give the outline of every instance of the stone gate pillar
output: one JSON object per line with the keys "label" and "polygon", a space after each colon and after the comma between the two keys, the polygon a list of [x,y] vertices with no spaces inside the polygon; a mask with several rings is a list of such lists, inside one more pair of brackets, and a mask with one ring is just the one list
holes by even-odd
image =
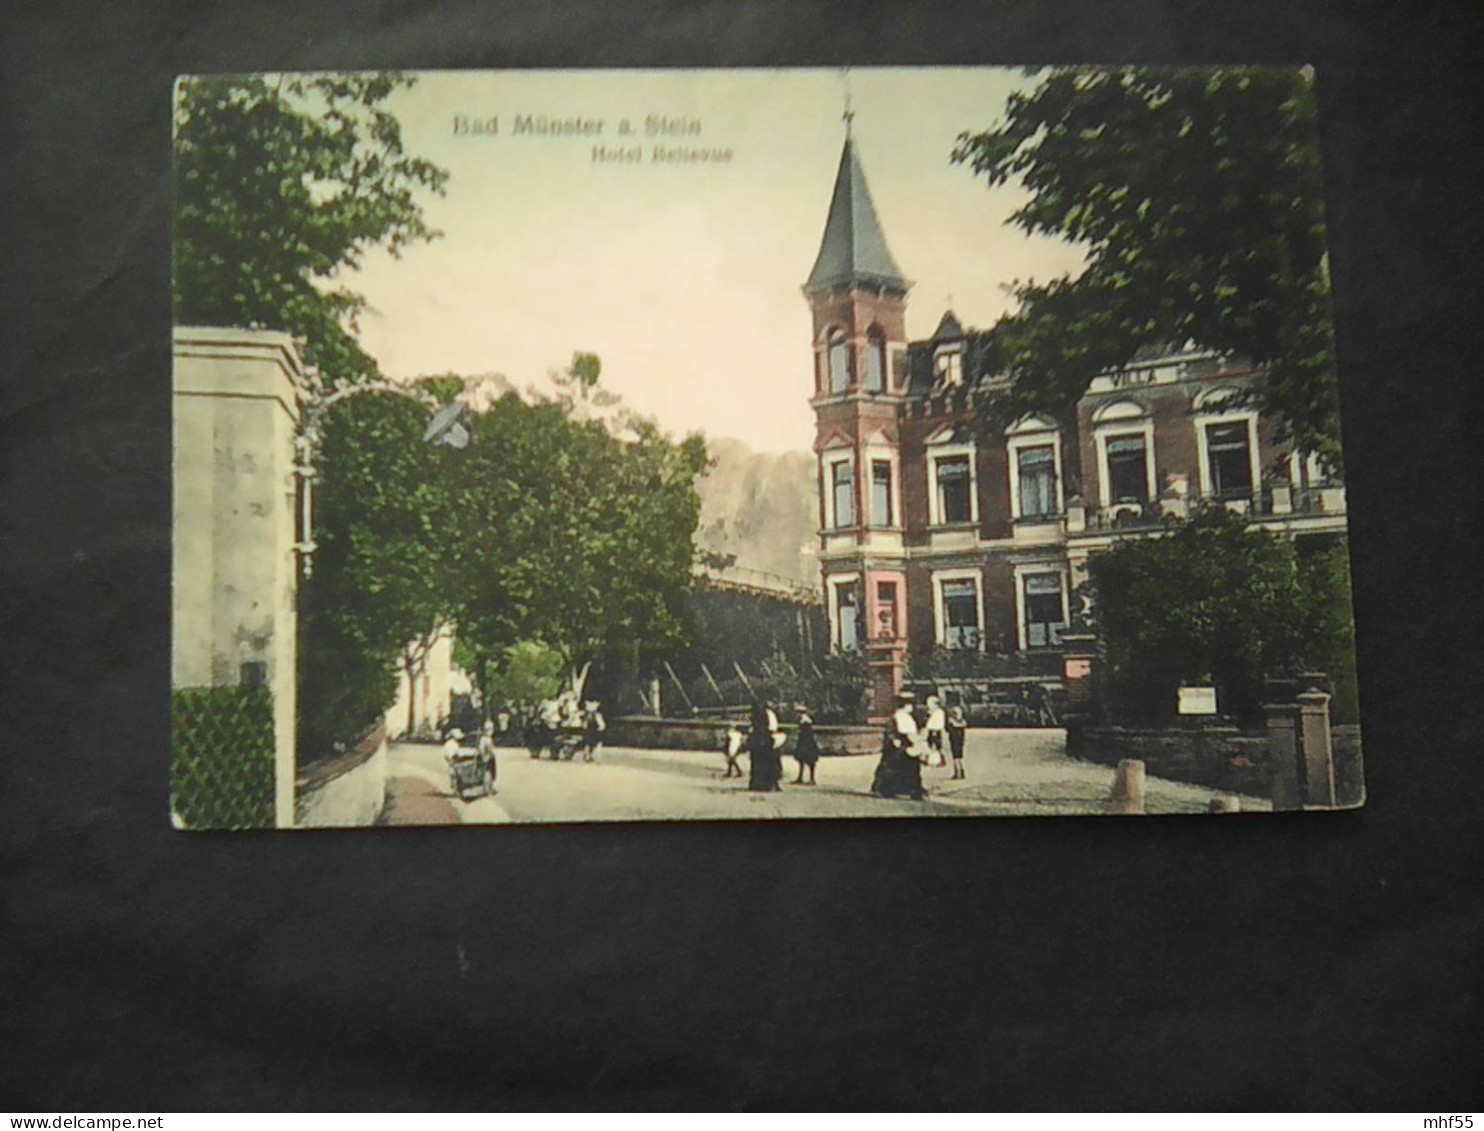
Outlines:
{"label": "stone gate pillar", "polygon": [[1090,633],[1064,633],[1061,638],[1062,650],[1062,676],[1066,692],[1066,714],[1084,719],[1096,717],[1100,708],[1098,684],[1102,676],[1099,667],[1101,660],[1097,637]]}
{"label": "stone gate pillar", "polygon": [[897,697],[902,690],[905,664],[905,645],[897,640],[870,643],[865,650],[868,669],[868,722],[874,725],[886,725],[895,710]]}
{"label": "stone gate pillar", "polygon": [[172,687],[178,690],[214,688],[266,688],[271,695],[273,728],[272,812],[279,828],[293,825],[297,716],[297,608],[300,523],[306,513],[294,448],[309,384],[292,338],[279,332],[208,327],[176,327],[173,353],[174,483]]}

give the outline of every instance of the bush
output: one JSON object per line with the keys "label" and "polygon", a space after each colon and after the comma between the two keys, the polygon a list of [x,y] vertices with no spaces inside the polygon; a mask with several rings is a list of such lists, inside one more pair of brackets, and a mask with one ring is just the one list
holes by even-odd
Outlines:
{"label": "bush", "polygon": [[[1341,667],[1350,651],[1348,595],[1339,583],[1344,547],[1302,557],[1292,541],[1248,526],[1223,508],[1207,508],[1163,536],[1124,542],[1090,560],[1090,588],[1096,603],[1096,618],[1107,648],[1110,706],[1115,714],[1141,721],[1162,721],[1176,714],[1177,690],[1182,685],[1215,685],[1222,712],[1249,724],[1260,721],[1265,677],[1317,665]],[[1336,709],[1349,710],[1354,697],[1346,692]]]}

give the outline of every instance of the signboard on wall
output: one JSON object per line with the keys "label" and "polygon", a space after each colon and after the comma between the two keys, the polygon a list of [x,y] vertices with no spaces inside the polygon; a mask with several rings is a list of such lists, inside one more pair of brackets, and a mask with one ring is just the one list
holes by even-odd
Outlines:
{"label": "signboard on wall", "polygon": [[1183,715],[1213,715],[1217,713],[1216,689],[1212,687],[1181,687],[1178,692],[1178,714]]}

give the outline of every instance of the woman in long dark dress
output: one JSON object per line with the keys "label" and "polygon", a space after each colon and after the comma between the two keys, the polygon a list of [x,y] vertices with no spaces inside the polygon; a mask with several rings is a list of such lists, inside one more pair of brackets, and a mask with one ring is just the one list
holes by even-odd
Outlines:
{"label": "woman in long dark dress", "polygon": [[912,713],[912,695],[905,692],[898,698],[899,705],[883,736],[881,758],[873,779],[872,792],[881,797],[907,797],[920,800],[925,797],[921,776],[922,765],[917,752],[918,729]]}
{"label": "woman in long dark dress", "polygon": [[820,749],[814,732],[812,716],[807,707],[801,707],[799,715],[794,754],[799,767],[796,784],[805,784],[805,770],[809,771],[807,784],[816,785],[816,766],[820,756]]}
{"label": "woman in long dark dress", "polygon": [[759,703],[754,706],[751,716],[748,744],[750,767],[749,790],[759,792],[781,791],[781,759],[774,741],[774,716],[765,704]]}

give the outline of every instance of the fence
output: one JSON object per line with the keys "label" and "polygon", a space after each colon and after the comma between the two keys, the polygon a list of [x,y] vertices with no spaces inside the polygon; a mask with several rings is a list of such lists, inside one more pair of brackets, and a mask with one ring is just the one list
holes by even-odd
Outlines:
{"label": "fence", "polygon": [[178,689],[173,694],[172,813],[178,827],[193,829],[273,828],[275,823],[275,738],[272,695],[266,688],[215,687]]}

